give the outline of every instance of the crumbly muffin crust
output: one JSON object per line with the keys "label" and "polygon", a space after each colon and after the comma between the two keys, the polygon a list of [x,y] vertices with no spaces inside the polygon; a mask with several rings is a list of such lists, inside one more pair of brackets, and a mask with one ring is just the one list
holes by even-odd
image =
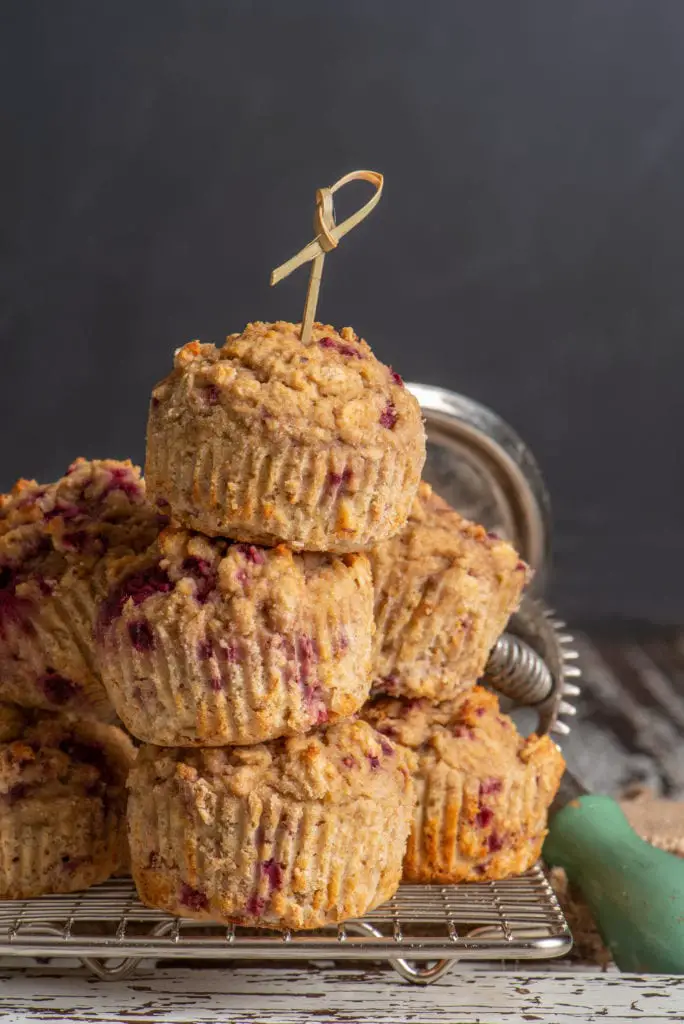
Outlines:
{"label": "crumbly muffin crust", "polygon": [[119,728],[95,721],[78,721],[48,713],[4,706],[0,710],[0,898],[19,899],[43,894],[78,891],[105,880],[129,863],[125,816],[127,776],[135,755],[132,743]]}
{"label": "crumbly muffin crust", "polygon": [[409,755],[359,721],[347,721],[318,732],[251,747],[186,750],[143,747],[129,781],[129,825],[133,876],[143,903],[181,916],[267,928],[313,928],[358,916],[392,896],[398,885],[414,799]]}
{"label": "crumbly muffin crust", "polygon": [[103,594],[107,572],[121,560],[150,546],[165,519],[147,503],[139,469],[127,461],[76,459],[63,478],[47,486],[21,479],[8,495],[0,496],[0,698],[27,706],[69,711],[109,718],[113,711],[102,686],[94,657],[93,634],[97,598]]}
{"label": "crumbly muffin crust", "polygon": [[425,435],[419,406],[396,373],[377,360],[368,345],[348,327],[338,332],[330,325],[314,324],[310,343],[302,344],[299,325],[281,322],[249,324],[241,334],[230,335],[222,348],[193,341],[178,351],[173,372],[154,388],[149,417],[146,475],[150,495],[185,525],[209,535],[225,535],[244,542],[272,545],[282,541],[294,548],[338,552],[359,550],[398,531],[405,522],[425,458]]}
{"label": "crumbly muffin crust", "polygon": [[360,554],[337,556],[307,552],[296,554],[284,546],[269,549],[212,538],[178,528],[167,528],[149,553],[127,563],[127,574],[113,586],[99,613],[97,635],[103,679],[117,712],[133,734],[147,742],[172,746],[247,744],[305,731],[356,713],[369,695],[372,618],[372,583],[367,556]]}
{"label": "crumbly muffin crust", "polygon": [[374,691],[395,696],[424,697],[438,701],[456,698],[470,688],[483,673],[490,650],[502,632],[511,613],[517,608],[523,587],[532,573],[508,543],[460,516],[423,481],[420,485],[406,527],[400,534],[368,551],[374,577],[376,633],[374,638],[372,674]]}
{"label": "crumbly muffin crust", "polygon": [[546,830],[547,810],[558,788],[565,765],[560,751],[548,736],[522,738],[511,719],[500,712],[497,697],[481,687],[476,687],[464,698],[435,705],[423,699],[405,701],[382,697],[368,704],[362,714],[379,732],[413,751],[417,759],[416,782],[417,802],[404,865],[404,878],[409,881],[442,883],[499,879],[524,872],[538,860]]}
{"label": "crumbly muffin crust", "polygon": [[11,742],[21,737],[22,733],[31,719],[27,710],[18,706],[0,703],[0,743],[6,743]]}

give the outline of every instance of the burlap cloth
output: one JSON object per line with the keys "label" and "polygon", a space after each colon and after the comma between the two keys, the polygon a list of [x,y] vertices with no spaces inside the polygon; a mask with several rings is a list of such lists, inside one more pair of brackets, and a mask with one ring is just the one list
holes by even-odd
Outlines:
{"label": "burlap cloth", "polygon": [[[655,846],[684,858],[684,803],[658,797],[652,791],[636,786],[625,792],[620,804],[630,823],[637,833]],[[574,937],[573,958],[595,964],[605,969],[611,962],[611,955],[601,940],[589,910],[579,893],[569,884],[563,868],[553,868],[548,872],[549,879],[563,909]]]}

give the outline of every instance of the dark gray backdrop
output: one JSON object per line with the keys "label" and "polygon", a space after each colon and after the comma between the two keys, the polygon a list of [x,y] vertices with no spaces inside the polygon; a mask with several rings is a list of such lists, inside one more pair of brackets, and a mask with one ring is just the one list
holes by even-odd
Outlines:
{"label": "dark gray backdrop", "polygon": [[216,341],[253,318],[299,318],[306,282],[304,270],[269,292],[268,272],[309,240],[314,190],[359,165],[384,171],[387,192],[378,210],[328,259],[319,314],[337,325],[352,323],[405,377],[447,385],[498,409],[528,441],[545,471],[556,513],[554,599],[571,616],[679,620],[684,612],[684,484],[678,458],[684,418],[684,222],[684,4],[679,0],[575,0],[571,2],[332,0],[248,3],[232,0],[5,1],[0,7],[0,379],[0,485],[7,488],[18,475],[54,478],[76,454],[141,458],[149,387],[170,368],[172,349],[193,337]]}

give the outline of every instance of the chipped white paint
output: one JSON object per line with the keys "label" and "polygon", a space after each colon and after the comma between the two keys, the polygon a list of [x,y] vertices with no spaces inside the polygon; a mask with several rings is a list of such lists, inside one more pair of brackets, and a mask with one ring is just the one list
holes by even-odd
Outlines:
{"label": "chipped white paint", "polygon": [[454,971],[428,989],[406,985],[385,970],[249,968],[226,970],[164,969],[120,983],[95,981],[82,976],[7,971],[0,975],[0,1024],[152,1024],[352,1024],[387,1024],[413,1022],[424,1024],[491,1024],[541,1021],[545,1024],[591,1024],[608,1021],[684,1021],[684,978],[646,977],[588,972],[513,974],[479,970]]}

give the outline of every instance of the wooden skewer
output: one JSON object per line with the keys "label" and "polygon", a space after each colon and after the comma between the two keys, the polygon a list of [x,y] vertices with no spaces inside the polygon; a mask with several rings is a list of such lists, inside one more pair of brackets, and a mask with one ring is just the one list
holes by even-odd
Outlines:
{"label": "wooden skewer", "polygon": [[[306,262],[312,261],[302,323],[301,340],[307,344],[310,339],[319,294],[325,254],[336,248],[341,238],[354,228],[375,208],[382,194],[384,179],[381,173],[365,170],[357,170],[349,173],[327,188],[317,190],[314,222],[315,238],[297,254],[272,272],[270,282],[272,287]],[[376,192],[365,205],[338,226],[334,217],[333,194],[353,180],[363,180],[372,184]]]}

